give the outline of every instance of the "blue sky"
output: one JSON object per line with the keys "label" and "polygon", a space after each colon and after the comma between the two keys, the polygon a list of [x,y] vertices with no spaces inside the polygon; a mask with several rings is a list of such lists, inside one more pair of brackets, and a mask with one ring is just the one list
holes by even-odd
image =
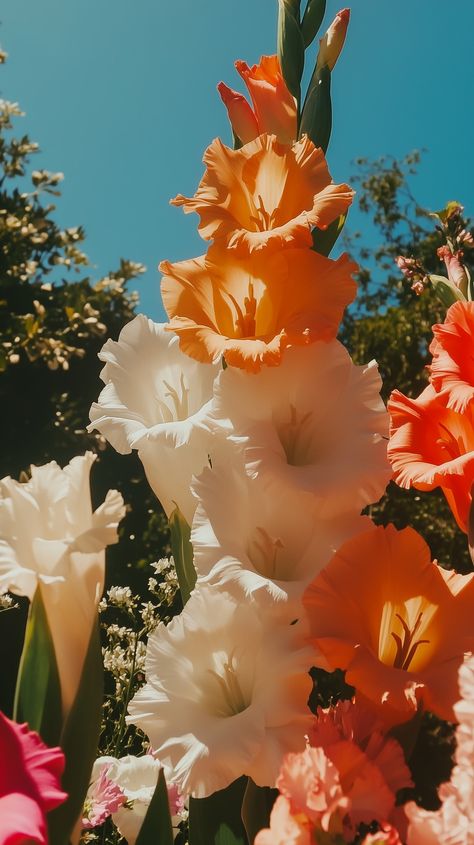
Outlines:
{"label": "blue sky", "polygon": [[[197,217],[168,206],[168,199],[179,192],[192,193],[202,173],[201,157],[206,146],[217,135],[231,143],[226,115],[215,89],[221,79],[239,89],[239,79],[232,65],[237,57],[253,64],[261,55],[275,52],[276,0],[114,0],[2,0],[0,41],[10,55],[7,65],[0,72],[0,91],[3,98],[18,101],[27,114],[20,127],[42,146],[34,165],[65,173],[62,198],[58,200],[57,221],[64,226],[84,224],[87,234],[86,249],[99,277],[117,266],[120,255],[147,264],[148,271],[135,286],[140,292],[141,310],[156,318],[162,318],[157,263],[164,258],[179,260],[202,253],[204,245],[196,232]],[[414,148],[428,148],[413,188],[420,204],[436,209],[452,198],[463,202],[467,211],[474,215],[472,65],[472,34],[474,30],[474,3],[470,0],[355,0],[345,50],[333,74],[334,129],[328,156],[334,180],[347,181],[353,171],[352,161],[359,156],[403,155]],[[373,236],[363,219],[352,214],[351,226],[362,230],[368,243]],[[327,25],[341,6],[327,0]],[[312,45],[306,61],[313,62],[317,46]]]}

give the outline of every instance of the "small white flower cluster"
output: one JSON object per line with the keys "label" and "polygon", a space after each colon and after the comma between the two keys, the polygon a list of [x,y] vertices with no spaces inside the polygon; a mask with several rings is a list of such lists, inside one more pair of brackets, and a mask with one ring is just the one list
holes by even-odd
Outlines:
{"label": "small white flower cluster", "polygon": [[0,612],[12,609],[19,607],[14,601],[11,595],[7,594],[0,595]]}

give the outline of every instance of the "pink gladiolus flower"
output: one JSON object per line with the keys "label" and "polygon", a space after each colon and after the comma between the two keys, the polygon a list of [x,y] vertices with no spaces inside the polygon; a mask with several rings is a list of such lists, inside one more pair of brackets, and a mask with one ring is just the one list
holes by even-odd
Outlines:
{"label": "pink gladiolus flower", "polygon": [[60,780],[64,766],[64,756],[60,748],[48,748],[36,733],[29,730],[27,724],[19,725],[0,713],[0,845],[22,845],[22,843],[46,845],[47,841],[46,814],[66,800],[67,796],[60,788]]}
{"label": "pink gladiolus flower", "polygon": [[107,776],[110,766],[105,765],[100,772],[98,779],[93,785],[88,795],[85,806],[85,815],[82,821],[84,829],[90,829],[99,826],[113,813],[117,811],[127,800],[125,794],[119,786]]}
{"label": "pink gladiolus flower", "polygon": [[469,278],[465,268],[462,262],[463,253],[459,250],[453,253],[449,247],[445,245],[437,249],[437,254],[445,263],[449,281],[453,284],[466,296]]}

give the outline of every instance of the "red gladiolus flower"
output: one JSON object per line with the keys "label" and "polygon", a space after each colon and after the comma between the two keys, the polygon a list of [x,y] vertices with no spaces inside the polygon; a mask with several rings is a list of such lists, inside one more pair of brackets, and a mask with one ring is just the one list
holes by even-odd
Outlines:
{"label": "red gladiolus flower", "polygon": [[0,713],[0,845],[21,845],[21,843],[37,843],[47,845],[46,814],[67,799],[67,795],[60,788],[60,780],[64,767],[64,756],[60,748],[48,748],[36,733],[29,730],[27,724],[19,725]]}

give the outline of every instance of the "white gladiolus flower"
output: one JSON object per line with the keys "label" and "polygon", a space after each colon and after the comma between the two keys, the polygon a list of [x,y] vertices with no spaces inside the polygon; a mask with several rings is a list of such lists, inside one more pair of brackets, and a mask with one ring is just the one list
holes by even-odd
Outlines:
{"label": "white gladiolus flower", "polygon": [[146,732],[161,761],[173,771],[172,779],[183,793],[196,797],[205,797],[225,787],[243,774],[251,776],[257,785],[273,786],[285,753],[302,749],[311,718],[307,703],[312,686],[308,673],[313,656],[305,644],[302,625],[276,624],[274,619],[259,612],[255,605],[216,588],[203,586],[193,592],[181,615],[173,619],[167,626],[161,623],[149,637],[146,664],[147,683],[130,702],[128,720]]}
{"label": "white gladiolus flower", "polygon": [[236,453],[233,464],[226,467],[206,468],[193,486],[198,502],[193,524],[191,538],[194,551],[194,560],[200,583],[216,584],[232,592],[235,587],[260,603],[284,613],[289,622],[298,617],[301,610],[300,600],[304,589],[329,561],[337,549],[347,539],[370,525],[368,518],[352,514],[329,519],[319,519],[316,499],[291,490],[283,497],[267,479],[249,477],[241,460]]}
{"label": "white gladiolus flower", "polygon": [[104,502],[96,511],[92,511],[89,482],[90,468],[96,456],[88,451],[84,456],[75,457],[62,471],[55,461],[39,467],[31,466],[31,480],[21,484],[7,477],[0,481],[0,593],[9,592],[32,599],[39,584],[40,586],[56,654],[61,686],[63,713],[67,714],[75,698],[98,604],[103,590],[106,546],[117,541],[117,527],[125,512],[122,496],[116,491],[109,491]]}
{"label": "white gladiolus flower", "polygon": [[245,373],[235,368],[227,368],[216,380],[212,414],[217,428],[246,443],[245,462],[251,475],[269,479],[280,488],[278,496],[286,496],[292,490],[312,496],[317,502],[319,518],[324,519],[347,513],[359,513],[366,505],[380,499],[392,474],[386,455],[386,439],[388,435],[388,416],[380,396],[381,380],[374,360],[366,366],[355,366],[345,348],[335,340],[329,343],[319,342],[303,347],[289,349],[279,368],[266,368],[251,378]]}
{"label": "white gladiolus flower", "polygon": [[155,323],[143,315],[138,315],[122,329],[118,341],[107,340],[98,356],[106,363],[100,375],[105,384],[97,402],[91,406],[89,430],[98,429],[118,452],[124,454],[137,449],[149,482],[168,516],[177,504],[185,518],[191,523],[195,505],[190,489],[192,474],[198,474],[208,462],[213,444],[209,431],[203,424],[219,365],[198,363],[180,351],[178,337],[164,329],[164,324]]}
{"label": "white gladiolus flower", "polygon": [[[160,761],[150,754],[139,756],[128,755],[119,759],[109,756],[104,756],[97,759],[94,764],[91,777],[91,782],[85,803],[86,819],[89,814],[94,818],[94,806],[97,801],[102,808],[107,806],[106,802],[102,802],[96,787],[101,774],[105,770],[107,779],[120,788],[124,795],[125,802],[116,809],[111,808],[110,815],[119,832],[129,845],[134,845],[137,839],[157,785],[159,773],[162,766]],[[173,825],[177,826],[184,816],[184,802],[176,787],[170,786],[168,793]],[[97,822],[102,823],[103,819],[99,817]]]}

